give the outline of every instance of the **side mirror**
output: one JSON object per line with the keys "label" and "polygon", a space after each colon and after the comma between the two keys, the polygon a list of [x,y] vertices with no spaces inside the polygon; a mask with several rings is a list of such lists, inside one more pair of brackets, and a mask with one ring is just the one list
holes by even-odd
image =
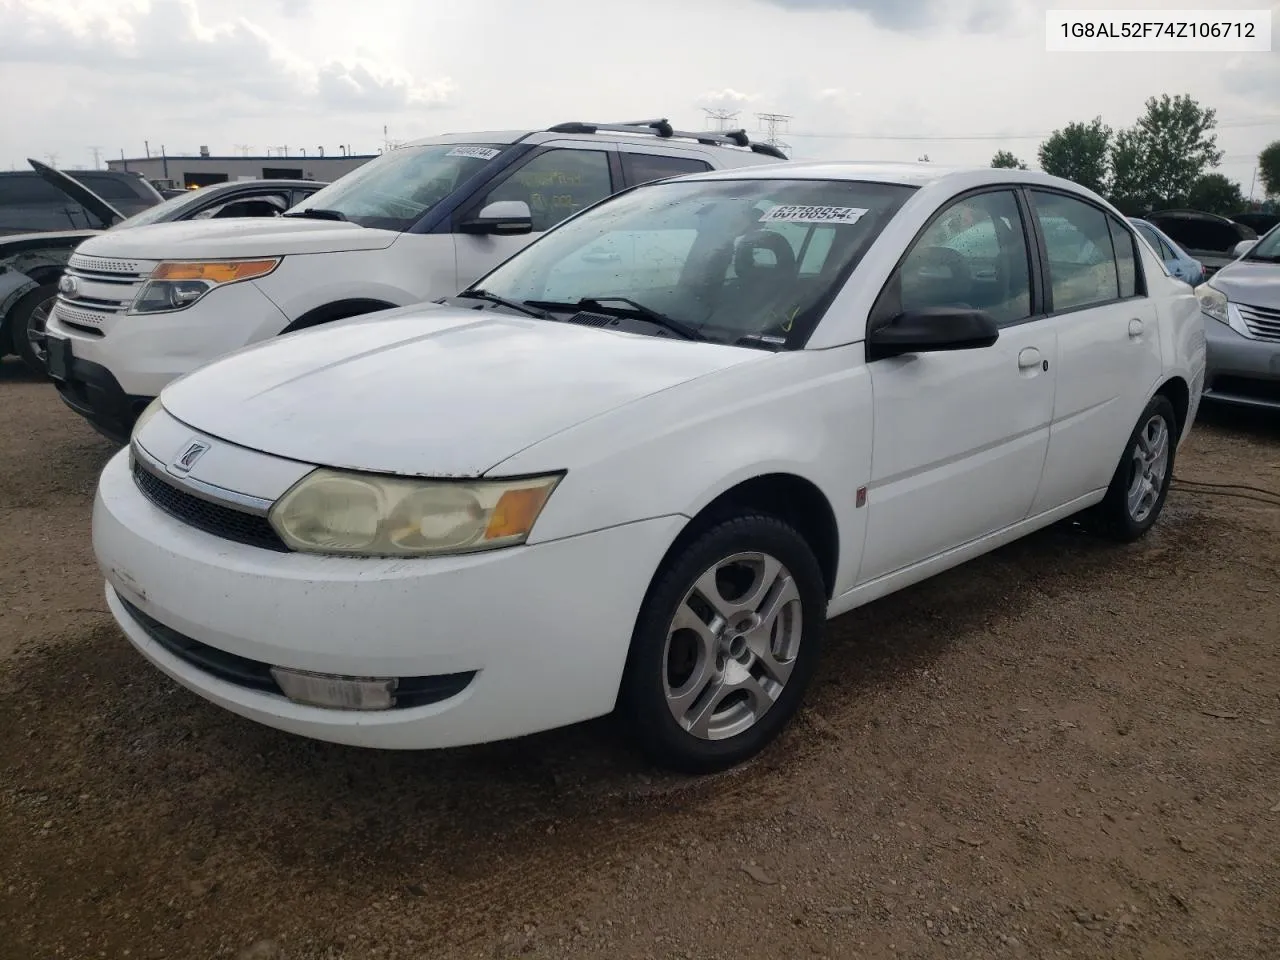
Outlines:
{"label": "side mirror", "polygon": [[905,312],[871,330],[867,336],[868,360],[917,353],[950,351],[990,347],[998,340],[999,326],[986,311],[955,307],[931,307]]}
{"label": "side mirror", "polygon": [[1258,242],[1258,240],[1245,240],[1237,243],[1232,251],[1235,258],[1239,258],[1250,251]]}
{"label": "side mirror", "polygon": [[533,226],[531,210],[525,201],[513,200],[491,202],[483,207],[476,216],[461,223],[460,228],[463,232],[473,234],[506,235],[520,235],[532,232]]}

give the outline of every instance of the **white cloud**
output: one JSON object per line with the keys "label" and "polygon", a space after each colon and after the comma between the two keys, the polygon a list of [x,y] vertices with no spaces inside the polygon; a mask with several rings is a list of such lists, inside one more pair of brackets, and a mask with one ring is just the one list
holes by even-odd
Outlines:
{"label": "white cloud", "polygon": [[[1032,161],[1040,133],[1100,114],[1113,128],[1132,124],[1150,95],[1188,93],[1219,113],[1226,174],[1247,184],[1258,149],[1280,136],[1280,123],[1266,127],[1225,124],[1280,113],[1280,54],[1047,54],[1042,11],[1060,0],[648,0],[642,16],[614,0],[204,0],[0,0],[0,169],[50,151],[66,165],[89,162],[88,143],[139,155],[144,139],[175,152],[201,144],[229,153],[235,145],[346,144],[370,153],[388,136],[399,140],[441,132],[545,126],[563,121],[667,116],[684,130],[706,126],[702,108],[738,110],[740,124],[756,131],[759,111],[791,115],[790,128],[779,133],[798,157],[912,159],[926,152],[938,163],[985,163],[1001,147]],[[1131,7],[1169,7],[1169,0],[1124,0]],[[1239,6],[1238,0],[1197,0],[1199,6]]]}

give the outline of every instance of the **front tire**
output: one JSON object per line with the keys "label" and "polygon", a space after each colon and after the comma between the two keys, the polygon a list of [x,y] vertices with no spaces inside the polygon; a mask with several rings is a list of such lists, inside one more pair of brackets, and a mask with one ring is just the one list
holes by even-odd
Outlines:
{"label": "front tire", "polygon": [[1104,535],[1121,542],[1131,542],[1143,537],[1154,524],[1162,511],[1173,475],[1177,441],[1177,419],[1171,403],[1165,396],[1158,394],[1148,403],[1130,437],[1105,497],[1096,509],[1097,526]]}
{"label": "front tire", "polygon": [[14,351],[32,371],[41,374],[47,374],[46,327],[59,289],[56,284],[43,284],[21,297],[10,311],[10,319]]}
{"label": "front tire", "polygon": [[748,515],[725,520],[701,533],[665,563],[652,584],[637,619],[619,697],[618,715],[629,735],[657,764],[688,773],[711,773],[737,765],[761,751],[797,712],[818,661],[826,615],[826,590],[819,565],[807,543],[792,527],[770,516]]}

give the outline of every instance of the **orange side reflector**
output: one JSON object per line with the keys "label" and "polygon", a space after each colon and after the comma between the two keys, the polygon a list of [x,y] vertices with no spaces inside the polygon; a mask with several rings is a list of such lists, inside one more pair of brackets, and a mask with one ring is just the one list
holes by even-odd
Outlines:
{"label": "orange side reflector", "polygon": [[269,272],[276,266],[277,260],[264,260],[224,262],[176,262],[162,263],[153,271],[152,278],[159,280],[203,280],[215,283],[224,283],[256,277]]}
{"label": "orange side reflector", "polygon": [[545,501],[548,491],[546,487],[512,489],[503,493],[493,511],[483,539],[490,540],[526,534],[533,524]]}

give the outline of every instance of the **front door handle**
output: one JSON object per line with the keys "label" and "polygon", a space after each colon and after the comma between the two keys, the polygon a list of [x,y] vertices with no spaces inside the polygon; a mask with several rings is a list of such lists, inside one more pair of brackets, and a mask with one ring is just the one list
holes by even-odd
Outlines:
{"label": "front door handle", "polygon": [[1018,358],[1018,365],[1020,370],[1026,371],[1041,366],[1041,355],[1038,349],[1031,347],[1027,347],[1020,352]]}
{"label": "front door handle", "polygon": [[1128,330],[1129,339],[1138,340],[1142,337],[1144,327],[1142,322],[1139,318],[1134,318],[1129,321]]}

